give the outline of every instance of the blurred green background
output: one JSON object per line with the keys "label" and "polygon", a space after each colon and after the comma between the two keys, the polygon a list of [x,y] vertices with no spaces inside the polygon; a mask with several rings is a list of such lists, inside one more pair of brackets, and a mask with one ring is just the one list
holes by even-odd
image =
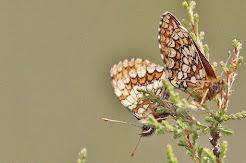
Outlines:
{"label": "blurred green background", "polygon": [[[193,162],[185,153],[185,149],[176,146],[177,140],[173,140],[171,134],[143,138],[134,158],[130,157],[139,137],[140,129],[122,124],[102,122],[102,117],[126,121],[138,124],[137,120],[122,106],[115,96],[110,82],[109,71],[112,65],[124,59],[137,58],[143,58],[159,64],[163,64],[159,52],[157,37],[157,30],[160,18],[163,12],[170,11],[180,20],[187,17],[186,12],[181,5],[182,0],[103,0],[70,0],[50,0],[34,1],[28,0],[18,1],[1,0],[0,5],[0,58],[0,72],[1,76],[0,85],[0,151],[1,155],[0,162],[75,162],[82,147],[86,147],[88,151],[88,162],[167,162],[165,151],[166,144],[172,144],[176,155],[180,162]],[[232,51],[232,40],[237,37],[242,43],[245,48],[246,28],[245,14],[246,8],[246,1],[238,0],[231,1],[217,0],[197,1],[197,6],[195,10],[200,16],[199,29],[206,32],[204,43],[208,43],[210,50],[210,62],[226,60],[228,50]],[[245,119],[225,124],[226,127],[234,129],[235,135],[230,137],[224,136],[220,140],[228,140],[229,146],[226,162],[244,162],[245,158]],[[240,69],[234,87],[235,91],[230,103],[229,114],[245,110],[245,103],[246,79],[245,71],[246,65],[245,62]],[[200,139],[199,143],[210,148],[208,137],[204,136]],[[240,54],[244,56],[246,51],[243,49]],[[181,97],[188,97],[183,93]],[[216,73],[220,74],[219,67]]]}

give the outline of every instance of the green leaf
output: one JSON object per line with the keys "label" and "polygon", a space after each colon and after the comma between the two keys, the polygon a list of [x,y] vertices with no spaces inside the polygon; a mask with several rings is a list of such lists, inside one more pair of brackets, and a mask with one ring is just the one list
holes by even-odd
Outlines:
{"label": "green leaf", "polygon": [[151,115],[149,115],[148,118],[150,127],[153,127],[157,129],[161,128],[160,122],[159,124],[156,119]]}
{"label": "green leaf", "polygon": [[211,163],[216,163],[217,162],[216,159],[215,155],[213,153],[210,149],[206,148],[204,148],[203,151],[206,156],[213,162]]}
{"label": "green leaf", "polygon": [[208,157],[204,157],[203,159],[203,163],[209,163],[209,158]]}
{"label": "green leaf", "polygon": [[166,147],[166,152],[168,160],[169,163],[177,163],[177,161],[178,163],[177,158],[175,158],[175,157],[172,150],[172,147],[169,143]]}
{"label": "green leaf", "polygon": [[186,128],[187,130],[187,127],[182,121],[178,120],[177,119],[176,123],[179,127],[180,128],[185,130]]}
{"label": "green leaf", "polygon": [[[201,31],[199,35],[199,38],[201,42],[204,40],[205,32]],[[203,46],[203,48],[204,48],[204,47]]]}
{"label": "green leaf", "polygon": [[[243,56],[239,56],[238,60],[238,64],[239,64],[243,61],[244,57]],[[239,67],[241,65],[236,65]]]}
{"label": "green leaf", "polygon": [[221,121],[226,121],[230,119],[231,118],[227,115],[223,115],[220,117]]}
{"label": "green leaf", "polygon": [[190,149],[188,149],[186,153],[188,155],[194,160],[195,160],[194,154],[192,150]]}
{"label": "green leaf", "polygon": [[217,130],[218,131],[219,131],[223,134],[229,136],[234,134],[234,131],[232,130],[227,129],[220,127],[216,128]]}
{"label": "green leaf", "polygon": [[78,155],[79,155],[79,158],[77,159],[77,163],[85,163],[86,161],[87,153],[87,149],[86,148],[82,148]]}
{"label": "green leaf", "polygon": [[224,61],[221,61],[220,63],[221,67],[224,72],[226,71],[226,65]]}
{"label": "green leaf", "polygon": [[166,89],[167,94],[169,94],[170,98],[169,99],[170,101],[176,104],[180,102],[179,94],[174,92],[174,88],[173,87],[168,80],[164,79],[163,82],[163,84]]}
{"label": "green leaf", "polygon": [[180,107],[176,109],[176,112],[179,114],[187,110],[185,109],[187,108],[181,107]]}
{"label": "green leaf", "polygon": [[198,155],[199,162],[203,161],[202,160],[202,156],[203,148],[204,147],[200,146],[199,145],[197,153]]}
{"label": "green leaf", "polygon": [[229,118],[233,120],[239,119],[240,120],[242,118],[246,118],[246,111],[242,111],[244,112],[241,112],[229,115],[228,118]]}
{"label": "green leaf", "polygon": [[233,70],[236,66],[236,64],[230,64],[229,67],[229,71]]}
{"label": "green leaf", "polygon": [[176,139],[181,137],[182,136],[186,135],[187,134],[183,132],[183,130],[178,129],[174,131],[174,133],[173,138]]}
{"label": "green leaf", "polygon": [[216,124],[220,123],[212,117],[206,117],[205,120],[207,123]]}
{"label": "green leaf", "polygon": [[191,1],[190,3],[190,7],[192,11],[193,11],[196,5],[195,1]]}
{"label": "green leaf", "polygon": [[206,58],[209,58],[209,48],[207,44],[203,45],[203,48],[205,55]]}
{"label": "green leaf", "polygon": [[148,96],[143,96],[142,99],[143,102],[145,102],[149,100],[151,101],[152,97]]}
{"label": "green leaf", "polygon": [[154,93],[152,92],[147,90],[143,90],[139,89],[136,91],[144,93],[151,95]]}
{"label": "green leaf", "polygon": [[188,4],[184,1],[183,1],[182,5],[188,12],[189,10]]}
{"label": "green leaf", "polygon": [[190,108],[190,105],[186,99],[182,99],[182,101],[181,101],[184,107],[189,108]]}
{"label": "green leaf", "polygon": [[199,136],[198,135],[197,130],[193,130],[192,139],[192,145],[195,146],[196,144],[196,140],[197,140]]}
{"label": "green leaf", "polygon": [[242,44],[236,39],[233,40],[233,45],[236,49],[240,50],[242,48]]}
{"label": "green leaf", "polygon": [[221,151],[220,156],[221,162],[224,162],[224,160],[226,156],[225,153],[226,155],[227,146],[227,144],[228,146],[227,141],[223,141],[221,147]]}
{"label": "green leaf", "polygon": [[196,43],[198,42],[198,41],[194,33],[192,32],[190,32],[190,34]]}
{"label": "green leaf", "polygon": [[206,133],[210,133],[211,131],[210,127],[207,127],[203,129],[203,133],[206,134]]}
{"label": "green leaf", "polygon": [[184,19],[182,19],[183,24],[190,30],[192,28],[189,21],[188,21]]}
{"label": "green leaf", "polygon": [[161,128],[161,124],[157,122],[157,120],[152,116],[154,115],[149,115],[147,119],[144,119],[140,120],[140,122],[150,127],[155,127],[153,128],[160,129]]}
{"label": "green leaf", "polygon": [[163,129],[160,129],[156,131],[156,134],[159,135],[166,134],[167,132],[167,131]]}
{"label": "green leaf", "polygon": [[174,131],[174,127],[171,125],[166,121],[162,121],[162,125],[166,128],[167,131],[172,132]]}
{"label": "green leaf", "polygon": [[182,146],[186,148],[187,149],[189,149],[190,148],[187,142],[183,140],[179,140],[178,142],[178,146]]}
{"label": "green leaf", "polygon": [[217,62],[213,62],[212,65],[211,65],[214,70],[215,70],[217,66]]}
{"label": "green leaf", "polygon": [[197,13],[193,15],[194,19],[195,34],[196,33],[198,33],[198,23],[199,17]]}
{"label": "green leaf", "polygon": [[158,107],[157,110],[157,112],[164,113],[162,112],[168,113],[172,113],[170,110],[165,107]]}

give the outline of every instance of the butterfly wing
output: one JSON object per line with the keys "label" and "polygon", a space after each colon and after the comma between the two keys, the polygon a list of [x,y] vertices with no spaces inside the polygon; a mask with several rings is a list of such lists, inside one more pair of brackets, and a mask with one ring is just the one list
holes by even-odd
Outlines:
{"label": "butterfly wing", "polygon": [[110,72],[111,76],[112,84],[115,93],[118,98],[123,105],[138,119],[142,119],[147,117],[148,115],[153,113],[153,109],[158,107],[156,104],[149,101],[142,102],[142,97],[148,95],[141,92],[136,91],[139,90],[148,90],[153,92],[157,95],[164,97],[166,97],[165,92],[162,81],[165,77],[164,68],[148,61],[149,60],[135,59],[125,60],[120,62],[112,67]]}
{"label": "butterfly wing", "polygon": [[165,68],[167,71],[167,77],[170,81],[172,85],[176,88],[186,91],[188,87],[193,88],[201,87],[202,83],[201,80],[207,81],[210,78],[217,78],[214,71],[207,60],[200,51],[198,47],[188,32],[176,18],[171,14],[171,13],[167,12],[162,15],[159,27],[159,45],[161,53],[162,58],[164,62]]}

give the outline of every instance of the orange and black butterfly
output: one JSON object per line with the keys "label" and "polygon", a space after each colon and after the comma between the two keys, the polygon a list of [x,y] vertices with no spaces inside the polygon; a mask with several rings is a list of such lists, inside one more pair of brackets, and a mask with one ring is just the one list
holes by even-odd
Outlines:
{"label": "orange and black butterfly", "polygon": [[190,35],[187,29],[183,27],[181,23],[169,12],[166,12],[162,15],[158,30],[159,34],[158,37],[160,50],[167,76],[170,82],[174,87],[186,92],[190,93],[186,88],[192,88],[194,93],[195,93],[202,99],[201,104],[207,100],[212,100],[216,95],[222,91],[222,81],[219,80],[216,74],[210,64],[202,53],[197,45]]}
{"label": "orange and black butterfly", "polygon": [[[146,119],[149,115],[153,115],[154,118],[159,122],[166,119],[173,118],[169,113],[163,112],[158,112],[157,109],[159,106],[159,104],[149,101],[149,100],[143,102],[142,97],[150,95],[144,92],[140,92],[137,90],[145,90],[153,92],[155,96],[159,96],[164,100],[169,100],[169,95],[167,94],[162,80],[166,78],[165,76],[164,67],[155,64],[147,60],[137,59],[132,59],[128,60],[121,61],[113,66],[110,71],[110,74],[113,88],[116,95],[120,101],[132,114],[134,116],[139,120]],[[143,125],[141,135],[140,133],[140,138],[134,151],[131,156],[134,156],[138,145],[140,141],[141,137],[151,136],[155,130],[155,128],[146,126],[148,125]],[[104,121],[110,121],[115,122],[126,123],[128,122],[125,122],[103,118]],[[134,124],[128,123],[135,126]]]}

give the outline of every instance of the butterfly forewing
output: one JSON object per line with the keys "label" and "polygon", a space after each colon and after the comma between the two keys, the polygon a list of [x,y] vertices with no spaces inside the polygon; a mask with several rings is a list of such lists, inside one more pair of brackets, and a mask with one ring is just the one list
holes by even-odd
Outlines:
{"label": "butterfly forewing", "polygon": [[209,91],[206,99],[212,99],[216,94],[212,88],[214,81],[216,84],[219,82],[217,77],[214,71],[211,66],[207,60],[203,55],[194,41],[187,30],[182,25],[171,13],[167,12],[162,15],[159,27],[159,37],[158,35],[159,43],[159,47],[161,52],[161,56],[164,62],[164,66],[166,71],[167,77],[172,85],[176,88],[187,92],[187,88],[191,88],[196,89],[196,91],[202,98],[208,88]]}
{"label": "butterfly forewing", "polygon": [[154,114],[156,108],[158,107],[157,104],[147,101],[143,102],[142,99],[143,96],[147,96],[148,95],[138,91],[139,90],[146,90],[154,92],[156,95],[160,95],[163,98],[167,98],[163,85],[162,81],[165,77],[164,68],[153,63],[147,60],[137,59],[133,59],[129,60],[125,60],[118,63],[114,65],[111,69],[111,76],[113,88],[116,95],[120,101],[137,119],[141,119],[145,118],[150,114]]}

